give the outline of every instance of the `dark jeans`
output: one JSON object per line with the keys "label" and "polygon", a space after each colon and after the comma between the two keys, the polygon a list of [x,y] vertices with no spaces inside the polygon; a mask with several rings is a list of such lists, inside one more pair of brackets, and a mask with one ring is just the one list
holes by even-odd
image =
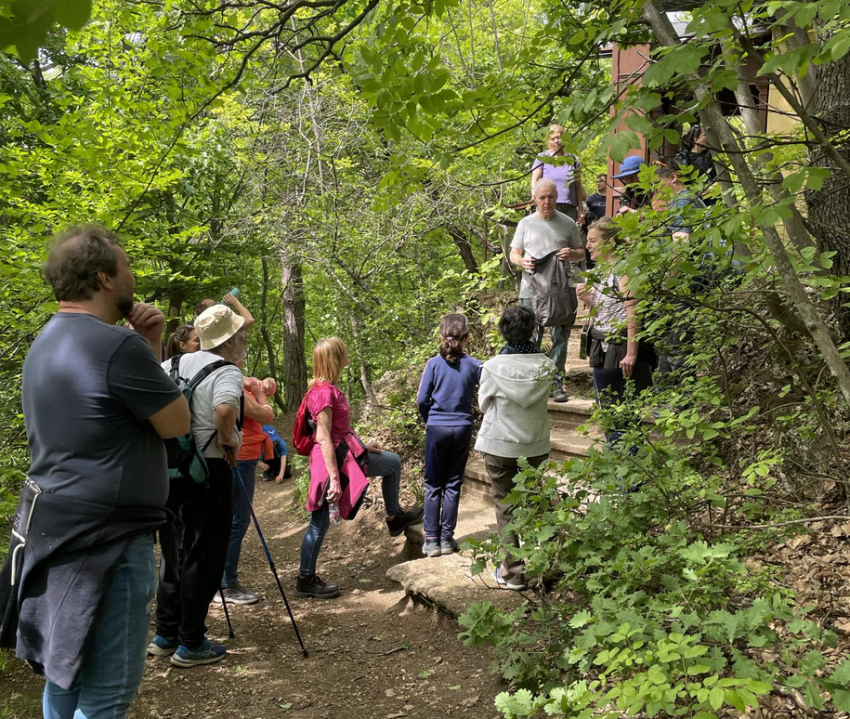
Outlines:
{"label": "dark jeans", "polygon": [[[399,499],[399,488],[401,472],[401,461],[399,455],[386,451],[379,453],[370,453],[366,473],[368,477],[382,476],[382,490],[386,513],[391,516],[400,512]],[[329,526],[329,515],[327,501],[321,508],[311,513],[311,519],[302,541],[301,550],[301,563],[299,572],[301,576],[315,575],[317,559],[326,533]]]}
{"label": "dark jeans", "polygon": [[156,624],[158,634],[169,639],[178,638],[180,643],[190,649],[197,649],[204,640],[206,632],[205,622],[210,602],[219,589],[226,557],[232,521],[233,483],[232,469],[224,459],[207,459],[210,475],[208,487],[185,479],[171,481],[169,495],[166,506],[174,515],[159,532],[162,553],[157,601]]}
{"label": "dark jeans", "polygon": [[329,527],[329,509],[326,502],[320,509],[312,512],[310,522],[302,540],[301,551],[301,562],[299,574],[306,577],[315,574],[317,561],[325,535]]}
{"label": "dark jeans", "polygon": [[[228,587],[236,583],[238,576],[238,566],[243,540],[251,521],[249,502],[253,503],[255,487],[255,473],[258,460],[238,460],[236,469],[232,469],[233,513],[230,536],[224,570],[221,582],[222,589]],[[238,478],[241,478],[245,491],[240,483]],[[246,500],[245,492],[249,495]]]}
{"label": "dark jeans", "polygon": [[426,431],[425,458],[424,532],[426,540],[441,540],[446,541],[453,538],[457,520],[460,494],[467,462],[473,426],[454,425],[450,426],[429,425]]}
{"label": "dark jeans", "polygon": [[[513,490],[514,480],[519,471],[517,458],[508,458],[485,454],[484,459],[485,467],[491,482],[491,486],[499,536],[506,553],[501,566],[501,576],[505,581],[513,583],[522,583],[525,562],[513,558],[508,551],[511,547],[520,548],[519,538],[513,533],[505,529],[513,519],[510,505],[505,501],[505,497]],[[527,458],[530,465],[536,468],[548,459],[548,454]]]}

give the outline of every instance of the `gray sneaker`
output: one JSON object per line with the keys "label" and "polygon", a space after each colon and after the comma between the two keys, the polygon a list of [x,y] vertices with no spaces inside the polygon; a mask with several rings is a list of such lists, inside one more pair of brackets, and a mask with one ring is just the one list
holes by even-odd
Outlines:
{"label": "gray sneaker", "polygon": [[423,545],[423,555],[430,557],[436,557],[441,556],[441,547],[439,542],[435,539],[426,539]]}
{"label": "gray sneaker", "polygon": [[459,543],[453,538],[441,540],[440,546],[441,554],[445,556],[448,555],[459,552]]}
{"label": "gray sneaker", "polygon": [[550,399],[556,402],[560,403],[568,401],[569,396],[562,387],[557,387],[550,393]]}
{"label": "gray sneaker", "polygon": [[247,589],[237,580],[234,584],[229,587],[223,589],[222,592],[216,594],[213,600],[217,603],[221,603],[222,593],[226,602],[234,604],[249,605],[258,602],[259,596]]}
{"label": "gray sneaker", "polygon": [[501,574],[501,567],[496,567],[493,573],[493,577],[497,583],[499,587],[506,589],[517,591],[523,591],[527,589],[527,585],[523,582],[510,582],[504,579]]}

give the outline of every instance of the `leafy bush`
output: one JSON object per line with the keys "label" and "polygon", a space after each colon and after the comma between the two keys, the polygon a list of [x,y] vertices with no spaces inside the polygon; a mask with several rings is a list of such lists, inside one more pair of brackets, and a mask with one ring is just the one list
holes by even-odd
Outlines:
{"label": "leafy bush", "polygon": [[[507,500],[514,506],[513,526],[525,544],[515,553],[527,562],[526,576],[545,590],[539,603],[528,603],[507,616],[488,602],[472,605],[460,620],[466,645],[493,645],[498,667],[514,689],[498,696],[496,705],[507,719],[538,715],[578,717],[631,715],[713,717],[730,708],[742,712],[758,705],[758,697],[781,688],[800,691],[810,707],[824,709],[828,691],[837,710],[850,711],[850,693],[844,689],[850,670],[847,660],[828,672],[822,650],[836,644],[836,636],[795,608],[793,594],[774,581],[770,568],[750,569],[743,562],[753,545],[775,540],[782,529],[709,535],[708,510],[726,505],[726,491],[719,475],[694,470],[720,464],[707,442],[698,450],[659,436],[650,426],[637,422],[616,447],[591,452],[588,457],[536,470],[525,463]],[[702,421],[689,410],[669,412],[665,426],[680,437],[685,428],[703,432]],[[771,485],[770,457],[747,466],[747,475],[756,494]],[[483,542],[469,541],[478,560],[472,571],[482,571],[487,561],[500,561],[501,553],[495,538]],[[621,407],[597,414],[602,425],[623,425]],[[746,425],[747,415],[715,424],[722,435]],[[747,502],[735,507],[746,517]]]}

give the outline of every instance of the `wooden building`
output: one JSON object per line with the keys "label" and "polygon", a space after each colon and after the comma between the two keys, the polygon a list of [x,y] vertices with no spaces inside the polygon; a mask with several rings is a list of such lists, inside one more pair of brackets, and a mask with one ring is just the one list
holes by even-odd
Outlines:
{"label": "wooden building", "polygon": [[[795,123],[783,98],[777,93],[771,93],[768,80],[757,75],[758,65],[751,60],[746,69],[747,74],[751,79],[750,86],[754,101],[760,111],[765,128],[770,132],[781,134],[790,131]],[[620,94],[630,84],[640,84],[642,75],[651,62],[651,47],[647,45],[625,47],[614,45],[609,50],[612,63],[612,83]],[[648,163],[652,163],[661,156],[674,156],[679,148],[665,143],[657,150],[650,150],[644,137],[638,133],[641,148],[630,151],[628,155],[639,155]],[[724,114],[731,115],[739,114],[739,108],[733,91],[726,89],[716,95],[723,105]],[[651,113],[650,117],[658,117],[668,114],[676,114],[677,98],[664,98],[664,104]],[[671,13],[671,20],[681,40],[687,41],[689,37],[686,30],[687,22],[683,21],[679,13]],[[612,217],[616,210],[619,182],[613,181],[615,192],[608,192],[607,214]],[[608,159],[608,178],[619,172],[620,164]],[[611,111],[612,116],[616,113],[612,106]],[[714,51],[720,53],[719,47]]]}

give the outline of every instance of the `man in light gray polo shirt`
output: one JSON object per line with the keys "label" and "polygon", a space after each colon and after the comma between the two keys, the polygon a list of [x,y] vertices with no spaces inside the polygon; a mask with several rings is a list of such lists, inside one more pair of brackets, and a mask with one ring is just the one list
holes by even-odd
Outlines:
{"label": "man in light gray polo shirt", "polygon": [[[557,187],[553,181],[544,178],[538,181],[535,190],[537,212],[522,219],[519,223],[512,241],[510,257],[511,263],[523,269],[520,291],[520,304],[530,306],[532,294],[529,272],[533,271],[534,261],[556,251],[559,260],[580,263],[586,256],[577,225],[572,219],[556,210]],[[555,363],[559,376],[554,383],[551,399],[560,402],[566,401],[568,397],[561,385],[565,371],[567,348],[572,325],[551,327],[552,345],[551,358]],[[540,346],[545,328],[539,325],[532,340]]]}

